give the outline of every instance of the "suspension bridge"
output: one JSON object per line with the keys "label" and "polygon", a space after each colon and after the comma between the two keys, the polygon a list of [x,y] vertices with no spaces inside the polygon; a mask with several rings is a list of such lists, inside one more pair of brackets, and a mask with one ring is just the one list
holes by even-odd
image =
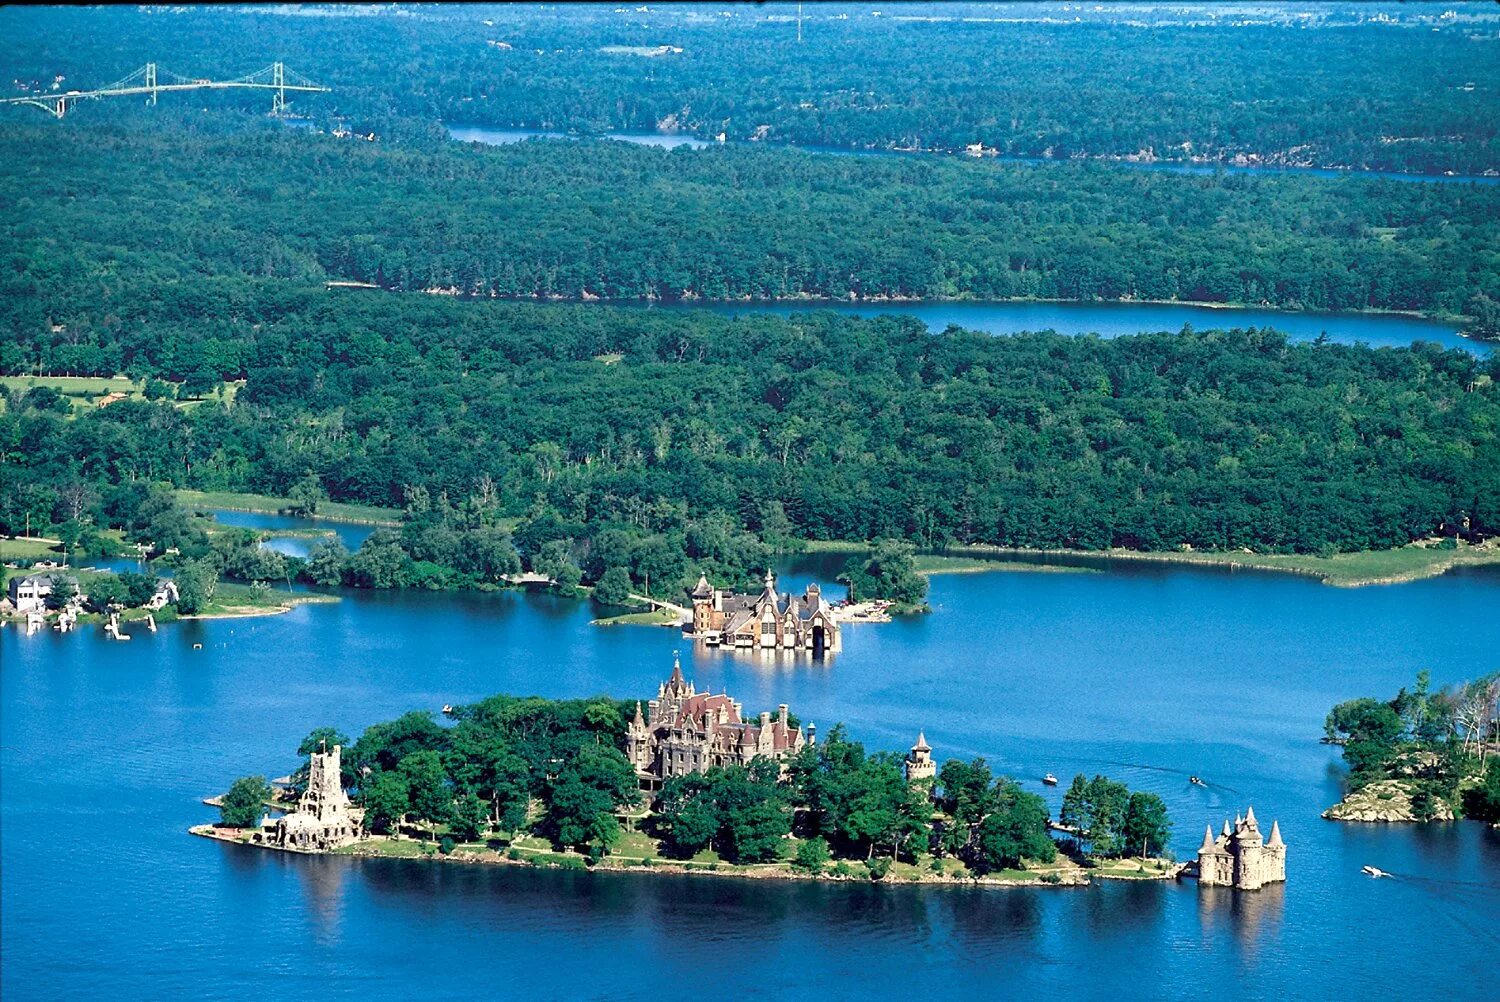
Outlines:
{"label": "suspension bridge", "polygon": [[287,92],[327,93],[330,88],[319,85],[287,68],[279,61],[256,72],[231,80],[215,80],[185,77],[162,68],[155,62],[148,63],[121,80],[97,89],[38,93],[0,99],[0,104],[35,106],[60,119],[79,101],[141,94],[154,106],[160,93],[201,90],[248,89],[272,91],[272,115],[282,115],[287,110]]}

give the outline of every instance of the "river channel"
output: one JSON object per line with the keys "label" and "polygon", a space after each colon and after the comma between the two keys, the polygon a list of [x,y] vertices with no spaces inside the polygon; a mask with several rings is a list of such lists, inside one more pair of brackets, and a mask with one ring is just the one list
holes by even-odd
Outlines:
{"label": "river channel", "polygon": [[[662,991],[770,991],[812,999],[1029,997],[1192,998],[1233,990],[1251,997],[1421,997],[1439,977],[1468,998],[1487,995],[1500,957],[1500,835],[1473,824],[1354,827],[1318,818],[1341,792],[1338,752],[1317,742],[1329,705],[1360,694],[1388,696],[1426,666],[1441,686],[1500,667],[1500,573],[1479,569],[1397,586],[1339,589],[1291,575],[1107,563],[1095,572],[1002,571],[934,577],[931,615],[849,628],[843,651],[826,662],[699,651],[666,628],[592,626],[589,604],[542,595],[357,593],[274,617],[168,624],[119,644],[92,627],[64,636],[0,628],[0,792],[4,994],[30,998],[169,997],[659,999]],[[737,695],[751,712],[785,702],[823,732],[840,720],[871,747],[903,750],[923,728],[938,758],[979,755],[1058,805],[1040,775],[1106,774],[1165,797],[1176,824],[1173,849],[1186,858],[1210,825],[1253,805],[1264,826],[1278,818],[1289,846],[1287,885],[1240,896],[1171,883],[1109,883],[1086,889],[972,889],[794,884],[287,856],[188,837],[186,827],[214,817],[199,801],[241,774],[289,772],[300,737],[323,723],[356,734],[372,721],[497,693],[652,695],[678,649],[697,684]],[[840,560],[809,557],[783,566],[782,586],[832,580]],[[1389,881],[1361,876],[1365,863],[1396,873]],[[336,528],[239,518],[274,528]]]}

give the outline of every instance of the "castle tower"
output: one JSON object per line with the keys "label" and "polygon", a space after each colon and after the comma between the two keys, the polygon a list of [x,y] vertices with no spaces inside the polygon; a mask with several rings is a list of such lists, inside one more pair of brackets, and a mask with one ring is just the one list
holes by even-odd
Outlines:
{"label": "castle tower", "polygon": [[278,819],[275,823],[272,837],[276,846],[307,851],[327,850],[362,838],[363,810],[353,806],[341,783],[341,746],[335,745],[331,748],[312,752],[309,758],[309,775],[308,786],[299,799],[296,810]]}
{"label": "castle tower", "polygon": [[936,765],[931,756],[932,749],[925,740],[925,733],[920,731],[917,741],[912,748],[906,760],[906,777],[908,782],[931,781],[936,776]]}
{"label": "castle tower", "polygon": [[649,731],[642,710],[641,702],[637,701],[634,716],[627,726],[626,739],[626,754],[638,772],[647,772],[651,764],[650,758]]}

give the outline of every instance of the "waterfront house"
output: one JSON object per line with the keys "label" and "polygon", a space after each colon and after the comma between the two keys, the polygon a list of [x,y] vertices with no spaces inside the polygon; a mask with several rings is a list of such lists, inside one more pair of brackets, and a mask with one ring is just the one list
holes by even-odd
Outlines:
{"label": "waterfront house", "polygon": [[48,601],[55,592],[58,582],[63,576],[51,574],[39,574],[14,577],[9,582],[7,588],[7,596],[17,614],[45,611]]}

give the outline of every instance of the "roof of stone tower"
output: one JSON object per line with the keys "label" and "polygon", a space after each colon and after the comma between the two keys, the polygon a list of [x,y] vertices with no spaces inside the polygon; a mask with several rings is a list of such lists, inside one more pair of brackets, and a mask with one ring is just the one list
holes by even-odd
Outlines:
{"label": "roof of stone tower", "polygon": [[915,751],[932,751],[925,739],[925,731],[919,731],[919,735],[916,743],[911,750]]}
{"label": "roof of stone tower", "polygon": [[1205,837],[1202,845],[1199,850],[1200,853],[1211,852],[1215,850],[1215,841],[1211,825],[1206,825],[1205,832]]}
{"label": "roof of stone tower", "polygon": [[1251,828],[1259,828],[1253,812],[1253,806],[1247,807],[1247,811],[1244,820],[1246,827]]}
{"label": "roof of stone tower", "polygon": [[644,720],[641,703],[638,699],[636,702],[634,718],[634,723],[640,725],[644,725]]}
{"label": "roof of stone tower", "polygon": [[680,665],[680,658],[674,657],[674,666],[672,674],[669,679],[669,683],[680,687],[686,684]]}
{"label": "roof of stone tower", "polygon": [[1227,837],[1231,835],[1231,831],[1230,822],[1226,819],[1223,826],[1222,833],[1223,836]]}
{"label": "roof of stone tower", "polygon": [[1284,847],[1284,843],[1279,829],[1279,821],[1273,820],[1273,824],[1268,842],[1266,844],[1268,848],[1277,848]]}
{"label": "roof of stone tower", "polygon": [[700,578],[693,590],[691,594],[694,599],[705,599],[712,596],[713,590],[706,577],[706,574],[700,574]]}

